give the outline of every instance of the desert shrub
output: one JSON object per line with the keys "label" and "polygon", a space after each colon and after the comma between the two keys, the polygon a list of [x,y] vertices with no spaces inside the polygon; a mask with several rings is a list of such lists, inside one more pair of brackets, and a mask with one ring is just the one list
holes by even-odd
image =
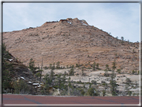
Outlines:
{"label": "desert shrub", "polygon": [[56,69],[60,69],[60,63],[59,60],[56,64]]}
{"label": "desert shrub", "polygon": [[44,69],[48,69],[47,65],[46,67],[45,65]]}
{"label": "desert shrub", "polygon": [[69,74],[70,76],[74,75],[74,66],[71,66],[71,70],[70,68]]}
{"label": "desert shrub", "polygon": [[11,57],[9,53],[6,49],[6,47],[4,43],[2,45],[2,53],[3,57],[2,57],[4,62],[5,59],[10,59]]}
{"label": "desert shrub", "polygon": [[131,82],[130,78],[127,78],[126,80],[126,84],[129,85]]}
{"label": "desert shrub", "polygon": [[7,59],[10,59],[11,57],[8,51],[6,51],[6,47],[5,44],[2,44],[2,56],[3,54],[2,59],[3,59],[2,62],[2,76],[3,76],[2,80],[3,84],[2,83],[2,88],[5,89],[11,88],[11,81],[12,83],[11,79],[14,74],[13,69],[14,71],[13,66],[11,63],[7,62]]}
{"label": "desert shrub", "polygon": [[116,72],[118,72],[120,75],[121,72],[120,68],[119,70],[118,68]]}
{"label": "desert shrub", "polygon": [[35,74],[36,77],[40,77],[41,75],[41,73],[39,72]]}
{"label": "desert shrub", "polygon": [[117,92],[116,88],[117,90],[117,85],[115,80],[110,80],[110,82],[111,88],[110,86],[111,90],[111,94],[114,96],[118,95],[117,94]]}
{"label": "desert shrub", "polygon": [[132,92],[130,91],[128,91],[128,95],[131,96]]}
{"label": "desert shrub", "polygon": [[135,71],[133,69],[132,74],[135,74]]}
{"label": "desert shrub", "polygon": [[[98,96],[99,95],[98,92],[93,88],[89,88],[85,94],[85,95],[94,96]],[[94,91],[95,90],[95,94]]]}
{"label": "desert shrub", "polygon": [[11,80],[11,78],[7,75],[9,75],[9,71],[8,70],[4,70],[3,73],[3,79],[2,77],[3,81],[3,85],[2,83],[3,89],[10,88]]}
{"label": "desert shrub", "polygon": [[93,66],[93,71],[97,70],[96,69],[96,63],[94,62],[92,66]]}
{"label": "desert shrub", "polygon": [[72,88],[70,94],[71,95],[77,96],[81,96],[81,92],[76,88]]}
{"label": "desert shrub", "polygon": [[106,91],[104,89],[103,91],[103,96],[107,95],[106,94]]}
{"label": "desert shrub", "polygon": [[79,67],[79,64],[76,64],[76,67]]}
{"label": "desert shrub", "polygon": [[133,97],[134,96],[137,94],[133,93]]}
{"label": "desert shrub", "polygon": [[34,60],[31,58],[29,64],[29,68],[34,74],[36,69]]}
{"label": "desert shrub", "polygon": [[68,91],[67,90],[63,90],[59,93],[62,95],[68,95]]}
{"label": "desert shrub", "polygon": [[96,66],[97,69],[99,69],[99,63],[97,63]]}
{"label": "desert shrub", "polygon": [[27,83],[23,80],[19,80],[19,82],[16,82],[15,80],[14,85],[13,89],[14,87],[14,93],[19,94],[28,94],[30,92],[30,88]]}
{"label": "desert shrub", "polygon": [[93,88],[89,88],[88,90],[88,94],[91,96],[94,96],[94,89]]}

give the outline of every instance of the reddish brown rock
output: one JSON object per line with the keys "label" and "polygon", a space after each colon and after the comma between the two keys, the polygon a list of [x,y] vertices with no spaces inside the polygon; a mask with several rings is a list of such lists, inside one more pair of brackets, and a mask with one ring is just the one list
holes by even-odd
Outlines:
{"label": "reddish brown rock", "polygon": [[134,70],[138,70],[139,64],[139,62],[138,43],[133,43],[125,41],[122,44],[122,41],[118,39],[111,36],[111,35],[104,31],[93,26],[88,25],[88,23],[84,20],[80,20],[76,18],[74,19],[69,18],[67,19],[61,19],[58,23],[58,21],[47,22],[42,25],[42,26],[34,28],[29,28],[18,31],[8,32],[4,32],[3,35],[3,41],[6,45],[9,52],[15,57],[21,60],[24,64],[28,65],[30,58],[34,58],[36,66],[41,65],[42,58],[43,56],[43,65],[45,66],[49,66],[49,64],[60,61],[62,66],[63,65],[69,65],[78,63],[82,64],[86,64],[90,62],[91,65],[94,61],[99,64],[100,68],[105,69],[105,65],[108,64],[110,68],[111,66],[112,68],[112,62],[116,59],[116,63],[117,69],[122,69],[126,72]]}

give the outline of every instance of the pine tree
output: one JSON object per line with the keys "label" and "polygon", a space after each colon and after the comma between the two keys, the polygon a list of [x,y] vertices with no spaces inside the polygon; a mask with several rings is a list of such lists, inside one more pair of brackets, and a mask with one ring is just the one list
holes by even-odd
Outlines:
{"label": "pine tree", "polygon": [[71,66],[71,68],[69,72],[70,77],[72,75],[74,75],[74,66]]}
{"label": "pine tree", "polygon": [[96,63],[94,61],[93,66],[93,71],[97,70],[96,69]]}
{"label": "pine tree", "polygon": [[29,64],[29,67],[32,72],[35,73],[36,68],[34,62],[34,61],[31,57]]}
{"label": "pine tree", "polygon": [[106,65],[106,69],[108,72],[109,68],[109,65],[107,63]]}
{"label": "pine tree", "polygon": [[55,67],[55,63],[54,62],[52,68],[54,71]]}
{"label": "pine tree", "polygon": [[56,64],[56,69],[60,69],[60,63],[59,60]]}
{"label": "pine tree", "polygon": [[58,81],[58,87],[61,88],[60,85],[61,87],[61,75],[60,73],[57,77]]}
{"label": "pine tree", "polygon": [[50,63],[49,68],[52,69],[52,64],[51,65]]}
{"label": "pine tree", "polygon": [[84,76],[84,68],[82,66],[82,76]]}
{"label": "pine tree", "polygon": [[2,63],[2,78],[3,76],[2,81],[3,81],[2,88],[4,89],[12,87],[11,86],[12,79],[11,81],[12,78],[12,75],[14,75],[12,71],[13,71],[13,65],[6,61],[6,60],[11,58],[11,57],[8,51],[6,51],[6,47],[5,44],[2,44],[2,60],[3,58]]}
{"label": "pine tree", "polygon": [[122,45],[124,41],[124,37],[121,37],[122,43],[121,41]]}
{"label": "pine tree", "polygon": [[112,66],[113,64],[112,68],[111,81],[110,79],[111,88],[111,92],[113,96],[117,95],[116,90],[117,85],[115,79],[114,81],[115,76],[114,72],[116,68],[116,63],[114,59],[114,63],[113,61]]}
{"label": "pine tree", "polygon": [[99,69],[99,63],[97,63],[96,68]]}
{"label": "pine tree", "polygon": [[54,70],[53,72],[54,69],[52,67],[50,75],[50,80],[52,81],[54,77]]}

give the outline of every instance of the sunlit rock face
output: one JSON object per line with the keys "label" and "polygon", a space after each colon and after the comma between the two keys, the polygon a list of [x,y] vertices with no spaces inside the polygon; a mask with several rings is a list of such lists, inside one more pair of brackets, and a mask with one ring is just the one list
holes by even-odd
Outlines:
{"label": "sunlit rock face", "polygon": [[117,69],[122,69],[120,70],[126,72],[130,72],[133,70],[138,70],[139,64],[139,50],[138,48],[139,44],[120,40],[116,38],[115,38],[106,32],[96,27],[92,26],[91,26],[84,20],[80,20],[77,18],[71,19],[73,18],[68,18],[66,19],[61,19],[58,21],[45,22],[42,26],[36,27],[35,28],[29,27],[29,28],[18,31],[8,32],[4,32],[3,35],[3,41],[6,45],[7,46],[7,50],[15,57],[19,59],[23,64],[28,65],[29,62],[32,57],[35,61],[35,65],[37,66],[41,66],[42,61],[43,62],[43,66],[48,66],[59,61],[61,66],[71,65],[82,64],[85,66],[89,66],[88,63],[92,64],[94,61],[99,64],[100,69],[105,69],[107,63],[111,69],[112,63],[115,59]]}

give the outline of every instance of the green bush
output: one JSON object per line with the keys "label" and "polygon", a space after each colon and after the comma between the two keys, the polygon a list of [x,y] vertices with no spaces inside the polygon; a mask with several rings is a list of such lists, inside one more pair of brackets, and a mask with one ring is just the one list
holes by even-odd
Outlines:
{"label": "green bush", "polygon": [[59,60],[56,64],[56,69],[60,69],[60,63]]}
{"label": "green bush", "polygon": [[89,88],[86,94],[86,95],[93,96],[98,96],[98,93],[97,92],[95,93],[94,94],[94,90],[97,91],[93,88]]}
{"label": "green bush", "polygon": [[45,65],[44,69],[48,69],[47,65],[46,67]]}
{"label": "green bush", "polygon": [[74,66],[72,66],[69,72],[69,75],[72,76],[74,75]]}
{"label": "green bush", "polygon": [[6,89],[11,88],[11,81],[12,83],[11,79],[14,74],[13,69],[13,65],[6,60],[11,58],[11,56],[7,50],[6,52],[6,48],[5,44],[2,44],[2,54],[3,55],[2,58],[3,58],[2,62],[3,60],[2,65],[3,63],[2,68],[2,77],[3,75],[2,82],[3,82],[2,87],[4,90],[3,91]]}
{"label": "green bush", "polygon": [[41,75],[41,73],[39,72],[35,74],[37,76],[35,77],[40,77]]}
{"label": "green bush", "polygon": [[128,95],[131,96],[132,92],[130,91],[128,91]]}
{"label": "green bush", "polygon": [[31,58],[29,64],[29,68],[34,74],[36,69],[34,60]]}
{"label": "green bush", "polygon": [[93,66],[93,71],[97,70],[96,69],[96,63],[94,62],[92,66]]}
{"label": "green bush", "polygon": [[106,91],[104,89],[103,91],[103,96],[107,95],[106,94]]}
{"label": "green bush", "polygon": [[15,81],[14,84],[14,88],[13,86],[14,90],[14,93],[19,94],[29,94],[30,90],[30,88],[27,83],[23,80],[19,80],[19,83]]}

